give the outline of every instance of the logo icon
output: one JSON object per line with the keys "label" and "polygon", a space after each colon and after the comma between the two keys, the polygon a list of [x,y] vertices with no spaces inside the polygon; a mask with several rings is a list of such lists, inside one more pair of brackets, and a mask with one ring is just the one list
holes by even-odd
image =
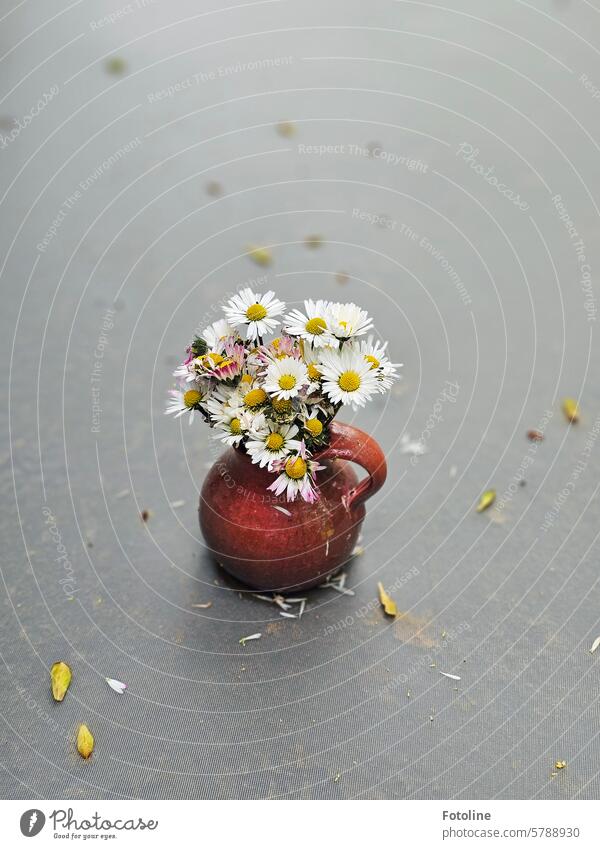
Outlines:
{"label": "logo icon", "polygon": [[23,835],[27,837],[33,837],[40,833],[44,826],[46,817],[40,809],[31,809],[24,812],[20,819],[20,828]]}

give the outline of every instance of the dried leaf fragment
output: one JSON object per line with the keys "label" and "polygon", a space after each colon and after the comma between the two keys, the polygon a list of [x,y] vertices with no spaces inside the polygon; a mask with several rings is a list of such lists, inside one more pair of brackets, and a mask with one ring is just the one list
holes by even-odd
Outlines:
{"label": "dried leaf fragment", "polygon": [[69,666],[63,662],[55,662],[51,668],[51,682],[53,698],[60,703],[64,698],[71,682],[72,676],[72,672]]}
{"label": "dried leaf fragment", "polygon": [[248,256],[257,264],[264,267],[269,266],[272,262],[272,254],[269,248],[263,246],[249,245],[247,249]]}
{"label": "dried leaf fragment", "polygon": [[92,753],[94,748],[94,739],[88,727],[84,724],[80,724],[78,729],[77,738],[77,749],[79,753],[84,759],[88,759]]}
{"label": "dried leaf fragment", "polygon": [[476,510],[478,512],[482,512],[490,507],[494,503],[496,496],[496,492],[493,488],[483,493],[477,505]]}
{"label": "dried leaf fragment", "polygon": [[379,599],[385,613],[390,616],[395,617],[398,615],[398,610],[395,602],[385,590],[382,583],[378,582]]}
{"label": "dried leaf fragment", "polygon": [[594,641],[590,649],[590,653],[592,654],[597,650],[600,645],[600,636],[594,640]]}
{"label": "dried leaf fragment", "polygon": [[579,420],[579,408],[578,404],[576,400],[572,398],[565,398],[562,403],[562,408],[565,415],[568,421],[572,423],[577,423]]}
{"label": "dried leaf fragment", "polygon": [[527,432],[527,438],[531,441],[537,442],[539,441],[543,441],[544,437],[543,433],[534,429],[532,429]]}
{"label": "dried leaf fragment", "polygon": [[115,679],[109,678],[104,678],[109,687],[119,694],[123,694],[123,693],[128,686],[124,683]]}

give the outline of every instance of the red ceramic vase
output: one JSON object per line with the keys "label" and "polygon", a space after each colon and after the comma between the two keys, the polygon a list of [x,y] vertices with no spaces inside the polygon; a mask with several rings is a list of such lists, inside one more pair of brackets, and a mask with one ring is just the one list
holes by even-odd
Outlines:
{"label": "red ceramic vase", "polygon": [[[355,546],[365,514],[364,502],[384,485],[387,472],[385,457],[379,445],[369,435],[354,427],[334,422],[330,426],[331,437],[329,446],[313,457],[326,467],[317,473],[318,500],[311,505],[298,496],[294,502],[285,501],[285,493],[277,497],[266,488],[276,479],[273,474],[253,463],[247,453],[230,447],[216,462],[208,473],[201,492],[199,510],[200,526],[209,549],[219,564],[229,573],[256,590],[285,592],[308,588],[321,583],[347,563]],[[368,472],[360,483],[348,460],[358,464]]]}

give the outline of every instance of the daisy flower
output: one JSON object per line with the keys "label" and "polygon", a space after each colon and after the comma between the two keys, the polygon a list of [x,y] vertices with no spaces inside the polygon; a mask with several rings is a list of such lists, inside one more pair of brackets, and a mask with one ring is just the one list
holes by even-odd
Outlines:
{"label": "daisy flower", "polygon": [[261,468],[265,466],[271,470],[273,462],[285,457],[292,452],[300,450],[300,442],[294,438],[298,432],[298,426],[291,424],[281,424],[268,420],[263,417],[260,423],[255,422],[246,444],[246,449],[251,458],[253,463],[258,463]]}
{"label": "daisy flower", "polygon": [[379,391],[378,378],[360,351],[346,346],[340,350],[324,349],[320,355],[320,365],[323,377],[323,391],[334,404],[349,404],[355,409],[359,406],[364,406],[371,395]]}
{"label": "daisy flower", "polygon": [[372,327],[372,322],[366,311],[363,310],[353,303],[334,303],[329,306],[329,324],[332,334],[339,339],[346,339],[362,335]]}
{"label": "daisy flower", "polygon": [[197,384],[192,387],[179,390],[169,390],[170,399],[165,410],[166,415],[174,414],[175,419],[188,412],[189,415],[189,424],[191,425],[193,421],[195,411],[201,409],[201,404],[207,401],[208,394],[200,384]]}
{"label": "daisy flower", "polygon": [[287,501],[294,501],[299,493],[303,500],[313,504],[318,499],[319,495],[315,487],[314,479],[317,471],[324,468],[316,462],[308,459],[306,450],[302,442],[299,453],[291,455],[286,459],[276,461],[273,465],[273,470],[280,473],[275,481],[267,489],[273,491],[277,496],[285,492]]}
{"label": "daisy flower", "polygon": [[212,395],[206,404],[211,420],[214,424],[220,424],[227,423],[231,418],[240,416],[244,410],[243,397],[238,388],[234,388],[221,385]]}
{"label": "daisy flower", "polygon": [[230,410],[216,426],[217,432],[214,438],[230,446],[238,446],[241,441],[246,436],[252,424],[253,417],[245,413],[238,410]]}
{"label": "daisy flower", "polygon": [[285,304],[274,297],[274,291],[269,291],[263,295],[255,293],[248,287],[236,294],[223,309],[231,326],[235,328],[241,325],[247,325],[246,338],[250,340],[257,339],[274,329],[280,323],[274,317],[282,314],[285,308]]}
{"label": "daisy flower", "polygon": [[333,338],[329,328],[329,303],[323,300],[313,301],[309,299],[304,301],[305,314],[296,308],[284,319],[285,331],[292,336],[297,336],[307,341],[314,347],[321,347],[332,343]]}
{"label": "daisy flower", "polygon": [[229,324],[226,319],[219,319],[204,329],[201,337],[205,342],[210,351],[219,351],[227,339],[236,336],[236,331]]}
{"label": "daisy flower", "polygon": [[225,344],[221,353],[211,352],[197,358],[193,362],[196,370],[209,377],[213,377],[219,380],[230,380],[240,374],[243,369],[244,365],[246,350],[243,344],[228,340]]}
{"label": "daisy flower", "polygon": [[383,343],[377,341],[373,342],[373,336],[369,336],[366,341],[360,341],[358,349],[362,354],[366,362],[370,363],[370,368],[376,375],[378,379],[378,391],[383,393],[390,388],[394,380],[400,378],[396,370],[402,366],[400,363],[396,364],[390,362],[386,354],[387,342]]}
{"label": "daisy flower", "polygon": [[303,362],[293,357],[286,356],[271,362],[266,371],[264,381],[264,390],[271,395],[280,400],[287,400],[296,396],[302,388],[309,382],[307,368]]}

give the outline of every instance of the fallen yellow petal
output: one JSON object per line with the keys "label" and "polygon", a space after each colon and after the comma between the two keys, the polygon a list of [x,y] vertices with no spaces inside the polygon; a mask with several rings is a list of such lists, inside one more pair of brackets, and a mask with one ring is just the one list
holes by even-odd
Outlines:
{"label": "fallen yellow petal", "polygon": [[395,602],[384,589],[383,585],[380,581],[378,584],[379,598],[380,602],[384,609],[384,611],[387,615],[395,617],[398,615],[398,610]]}
{"label": "fallen yellow petal", "polygon": [[268,248],[254,245],[248,245],[248,255],[255,263],[261,266],[269,266],[272,261],[272,256],[271,252]]}
{"label": "fallen yellow petal", "polygon": [[89,758],[93,751],[94,747],[94,739],[89,729],[85,724],[81,724],[78,729],[77,738],[77,749],[80,755],[85,759]]}
{"label": "fallen yellow petal", "polygon": [[51,683],[53,698],[60,703],[64,698],[71,682],[72,674],[70,667],[65,662],[55,662],[51,668]]}
{"label": "fallen yellow petal", "polygon": [[565,398],[562,403],[562,408],[565,415],[568,421],[572,423],[577,423],[579,420],[579,408],[578,404],[576,400],[572,398]]}
{"label": "fallen yellow petal", "polygon": [[476,508],[477,512],[482,512],[490,507],[494,503],[496,496],[496,490],[491,489],[483,493],[478,503]]}

